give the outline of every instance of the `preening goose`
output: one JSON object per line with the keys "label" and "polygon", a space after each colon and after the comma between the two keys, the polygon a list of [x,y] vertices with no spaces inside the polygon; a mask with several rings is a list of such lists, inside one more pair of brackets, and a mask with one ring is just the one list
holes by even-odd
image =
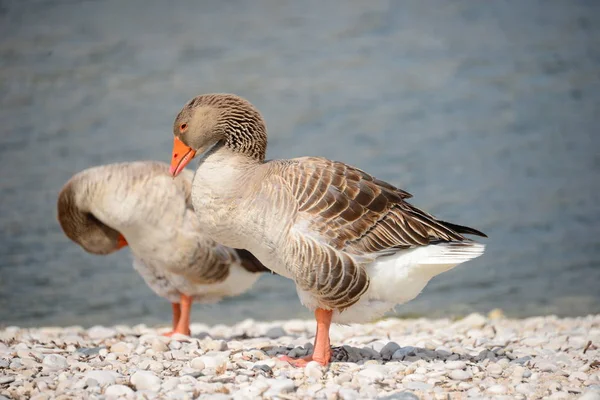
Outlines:
{"label": "preening goose", "polygon": [[169,165],[157,162],[144,161],[138,162],[120,163],[89,168],[73,176],[62,189],[58,197],[58,220],[66,236],[90,253],[105,255],[129,245],[134,258],[133,266],[156,294],[170,300],[173,308],[173,330],[169,333],[190,334],[190,314],[192,302],[209,303],[217,302],[224,297],[238,295],[248,290],[266,269],[252,254],[245,250],[234,249],[218,244],[205,234],[191,207],[190,195],[193,172],[185,171],[175,179],[169,174]]}
{"label": "preening goose", "polygon": [[485,246],[464,237],[463,234],[486,235],[474,229],[442,221],[406,202],[412,195],[345,163],[314,157],[265,161],[267,142],[266,126],[260,113],[247,101],[235,95],[221,94],[209,94],[196,97],[185,105],[174,121],[174,144],[170,171],[176,176],[198,154],[202,154],[193,182],[192,201],[201,224],[216,241],[225,245],[249,250],[268,268],[293,280],[302,303],[316,313],[317,329],[313,355],[302,359],[289,361],[300,366],[313,359],[324,365],[330,361],[329,327],[331,322],[347,323],[367,321],[379,317],[389,310],[416,297],[432,277],[483,254]]}

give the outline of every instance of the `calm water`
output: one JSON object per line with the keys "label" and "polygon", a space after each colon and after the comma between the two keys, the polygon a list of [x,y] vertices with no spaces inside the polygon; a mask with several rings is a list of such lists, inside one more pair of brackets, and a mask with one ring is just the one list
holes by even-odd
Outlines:
{"label": "calm water", "polygon": [[[187,99],[204,92],[233,92],[249,98],[264,113],[270,132],[269,158],[319,155],[351,163],[414,194],[414,203],[444,219],[478,228],[490,235],[485,256],[434,279],[418,299],[397,309],[400,315],[421,314],[436,316],[502,308],[512,315],[546,314],[577,315],[600,312],[600,9],[600,3],[592,1],[351,1],[177,1],[119,0],[0,1],[0,324],[45,325],[170,322],[170,304],[154,295],[132,269],[128,250],[108,257],[90,256],[64,237],[55,219],[56,192],[71,175],[91,165],[138,159],[170,160],[172,119]],[[308,316],[289,281],[266,275],[251,292],[213,307],[195,307],[194,320],[210,323],[231,322],[248,317],[264,320]]]}

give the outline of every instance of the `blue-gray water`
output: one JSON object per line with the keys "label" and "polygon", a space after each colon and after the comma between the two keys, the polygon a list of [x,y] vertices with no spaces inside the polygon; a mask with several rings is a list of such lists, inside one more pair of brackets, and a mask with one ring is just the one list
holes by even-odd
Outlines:
{"label": "blue-gray water", "polygon": [[[270,129],[269,158],[321,155],[353,164],[414,194],[413,203],[444,219],[478,228],[489,234],[487,254],[434,279],[418,299],[397,309],[399,314],[448,315],[501,307],[510,315],[546,314],[577,315],[600,312],[600,2],[590,1],[330,1],[152,1],[144,0],[0,1],[0,324],[35,325],[169,323],[170,304],[154,295],[133,271],[127,249],[109,257],[91,256],[65,238],[55,219],[56,194],[69,176],[91,165],[135,159],[170,160],[172,119],[187,99],[205,92],[233,92],[249,98],[263,113]],[[194,321],[230,323],[248,317],[264,320],[308,316],[289,281],[267,275],[249,294],[209,307],[195,306]]]}

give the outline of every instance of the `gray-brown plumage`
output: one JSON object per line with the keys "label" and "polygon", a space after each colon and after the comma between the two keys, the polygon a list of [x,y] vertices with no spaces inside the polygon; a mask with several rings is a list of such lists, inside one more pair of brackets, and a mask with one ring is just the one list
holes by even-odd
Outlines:
{"label": "gray-brown plumage", "polygon": [[192,173],[188,170],[173,180],[168,171],[168,164],[148,161],[112,164],[91,168],[78,173],[65,184],[58,197],[57,205],[59,222],[66,236],[90,253],[99,254],[110,254],[126,244],[130,247],[134,257],[134,266],[154,292],[174,303],[179,303],[182,294],[200,302],[215,302],[226,296],[238,295],[250,288],[259,276],[259,272],[269,271],[249,253],[229,248],[219,244],[206,235],[193,211],[191,203],[191,189]]}

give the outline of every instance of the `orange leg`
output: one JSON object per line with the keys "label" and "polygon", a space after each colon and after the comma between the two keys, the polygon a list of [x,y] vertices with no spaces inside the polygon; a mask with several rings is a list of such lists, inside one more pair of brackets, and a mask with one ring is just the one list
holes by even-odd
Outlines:
{"label": "orange leg", "polygon": [[329,335],[329,328],[330,328],[333,311],[329,310],[325,310],[317,308],[315,311],[315,317],[317,321],[317,327],[314,345],[314,349],[312,355],[297,359],[295,359],[285,356],[280,357],[281,360],[286,361],[297,367],[304,367],[309,361],[315,361],[324,366],[329,364],[331,357],[331,351]]}
{"label": "orange leg", "polygon": [[180,296],[181,298],[180,304],[176,303],[172,303],[173,311],[173,330],[170,332],[163,335],[167,336],[171,336],[176,333],[190,336],[190,316],[192,304],[192,297],[181,294]]}

